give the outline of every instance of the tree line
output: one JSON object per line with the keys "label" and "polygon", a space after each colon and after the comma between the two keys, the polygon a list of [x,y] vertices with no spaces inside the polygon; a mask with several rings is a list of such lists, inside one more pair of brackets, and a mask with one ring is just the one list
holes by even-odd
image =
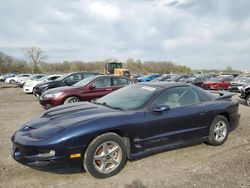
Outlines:
{"label": "tree line", "polygon": [[[106,62],[119,61],[115,59],[109,59],[101,61],[86,62],[82,61],[65,61],[61,63],[49,63],[45,61],[46,57],[41,49],[37,47],[29,47],[22,50],[24,55],[28,61],[23,60],[19,60],[0,52],[0,73],[4,74],[9,72],[30,73],[44,73],[48,74],[63,73],[81,71],[90,71],[105,72],[105,66]],[[230,73],[241,72],[233,70],[231,67],[228,67],[224,70],[191,70],[191,68],[183,65],[179,65],[173,62],[169,61],[147,61],[135,60],[129,57],[123,64],[123,68],[129,69],[132,74],[141,74],[158,73],[162,74],[167,73],[196,73],[200,72],[205,73],[219,73],[223,72]]]}

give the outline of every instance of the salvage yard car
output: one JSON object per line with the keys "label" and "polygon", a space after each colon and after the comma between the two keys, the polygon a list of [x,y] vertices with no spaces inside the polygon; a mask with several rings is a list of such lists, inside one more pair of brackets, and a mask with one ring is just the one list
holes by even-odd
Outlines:
{"label": "salvage yard car", "polygon": [[19,81],[20,80],[24,78],[29,78],[33,75],[29,74],[18,74],[20,75],[16,75],[15,77],[10,77],[6,79],[5,80],[6,83],[11,83],[12,84]]}
{"label": "salvage yard car", "polygon": [[97,178],[106,178],[115,175],[125,166],[127,159],[134,160],[166,150],[199,143],[206,142],[212,145],[217,146],[223,144],[226,140],[230,131],[236,128],[239,122],[240,115],[238,112],[239,103],[231,98],[234,94],[220,92],[216,95],[190,84],[183,83],[163,82],[154,82],[150,83],[134,84],[120,89],[92,102],[81,102],[59,106],[46,111],[36,118],[26,123],[12,135],[12,140],[13,146],[12,155],[15,160],[25,165],[38,168],[47,169],[66,166],[83,168],[91,175]]}
{"label": "salvage yard car", "polygon": [[220,75],[220,76],[213,78],[203,83],[202,86],[203,89],[214,90],[228,90],[230,83],[230,82],[234,80],[234,76],[232,75]]}
{"label": "salvage yard car", "polygon": [[33,80],[37,80],[41,78],[46,77],[46,75],[44,74],[36,74],[34,75],[29,76],[31,77],[26,77],[19,79],[18,80],[15,84],[19,87],[22,88],[26,82],[32,81]]}
{"label": "salvage yard car", "polygon": [[238,77],[233,81],[229,84],[228,90],[232,92],[240,92],[240,89],[245,87],[249,85],[250,85],[250,77],[245,77],[239,76],[241,77]]}
{"label": "salvage yard car", "polygon": [[132,83],[132,81],[126,77],[120,76],[100,75],[96,75],[98,76],[90,76],[82,80],[71,86],[67,86],[46,90],[41,96],[39,101],[42,106],[46,109],[60,105],[64,104],[77,102],[82,101],[90,101],[94,99],[102,97],[114,91]]}
{"label": "salvage yard car", "polygon": [[99,75],[99,73],[95,72],[76,72],[74,73],[70,73],[63,76],[59,78],[54,81],[45,82],[37,85],[34,88],[33,94],[38,97],[40,97],[43,92],[49,89],[59,87],[66,86],[70,86],[85,78],[89,76],[95,75]]}
{"label": "salvage yard car", "polygon": [[241,87],[240,90],[241,93],[240,98],[244,99],[246,103],[247,106],[250,106],[250,85],[249,85],[245,87]]}
{"label": "salvage yard car", "polygon": [[51,76],[46,76],[39,79],[32,80],[28,81],[24,84],[23,89],[24,92],[29,94],[32,93],[33,93],[34,88],[37,84],[45,82],[53,81],[62,76],[63,75],[49,75]]}

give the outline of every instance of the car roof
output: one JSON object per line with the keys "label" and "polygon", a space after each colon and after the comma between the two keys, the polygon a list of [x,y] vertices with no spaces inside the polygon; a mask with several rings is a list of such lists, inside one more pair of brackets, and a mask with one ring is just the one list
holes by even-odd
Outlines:
{"label": "car roof", "polygon": [[110,75],[94,75],[90,77],[94,78],[107,77],[113,77],[122,78],[129,79],[129,78],[124,76]]}
{"label": "car roof", "polygon": [[150,86],[155,86],[164,88],[177,87],[190,86],[190,84],[178,82],[169,82],[159,81],[155,81],[157,82],[153,82],[141,83],[139,84]]}

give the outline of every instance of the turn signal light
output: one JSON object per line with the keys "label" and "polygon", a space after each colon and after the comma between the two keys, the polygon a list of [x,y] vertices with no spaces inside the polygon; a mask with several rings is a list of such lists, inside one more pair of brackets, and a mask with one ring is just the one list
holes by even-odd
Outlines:
{"label": "turn signal light", "polygon": [[79,153],[75,154],[71,154],[70,156],[71,160],[73,158],[77,158],[81,157],[81,154]]}

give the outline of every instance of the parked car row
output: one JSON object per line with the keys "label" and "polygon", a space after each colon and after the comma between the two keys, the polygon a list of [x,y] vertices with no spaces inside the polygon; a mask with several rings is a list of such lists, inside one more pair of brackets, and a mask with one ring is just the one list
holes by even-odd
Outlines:
{"label": "parked car row", "polygon": [[63,75],[52,75],[38,74],[34,75],[28,74],[21,74],[6,78],[4,82],[15,84],[20,87],[23,87],[23,91],[26,93],[32,93],[39,98],[39,103],[46,109],[60,105],[70,103],[81,101],[90,101],[99,98],[125,86],[133,83],[133,81],[126,77],[121,76],[107,75],[103,75],[97,72],[76,72]]}
{"label": "parked car row", "polygon": [[[120,86],[117,82],[118,78],[111,76],[113,75],[105,76],[97,76],[102,74],[96,72],[76,72],[63,75],[52,75],[48,76],[44,74],[37,74],[33,75],[29,74],[24,74],[10,73],[6,75],[2,75],[0,78],[7,83],[15,83],[18,87],[23,87],[23,91],[27,93],[32,93],[39,98],[41,105],[46,109],[66,103],[71,103],[79,101],[89,101],[95,98],[98,98],[107,94],[123,86],[128,85],[133,82],[141,82],[139,83],[148,82],[176,82],[189,83],[207,90],[228,90],[228,91],[241,93],[241,98],[246,99],[246,104],[250,105],[248,94],[248,87],[250,84],[250,77],[244,76],[240,76],[234,77],[235,75],[196,74],[151,74],[138,77],[133,80],[133,81],[127,78],[119,78],[121,83]],[[101,82],[105,83],[105,80],[109,80],[101,88],[98,84]],[[84,79],[91,76],[96,76],[90,78]],[[59,89],[54,89],[59,87]]]}

